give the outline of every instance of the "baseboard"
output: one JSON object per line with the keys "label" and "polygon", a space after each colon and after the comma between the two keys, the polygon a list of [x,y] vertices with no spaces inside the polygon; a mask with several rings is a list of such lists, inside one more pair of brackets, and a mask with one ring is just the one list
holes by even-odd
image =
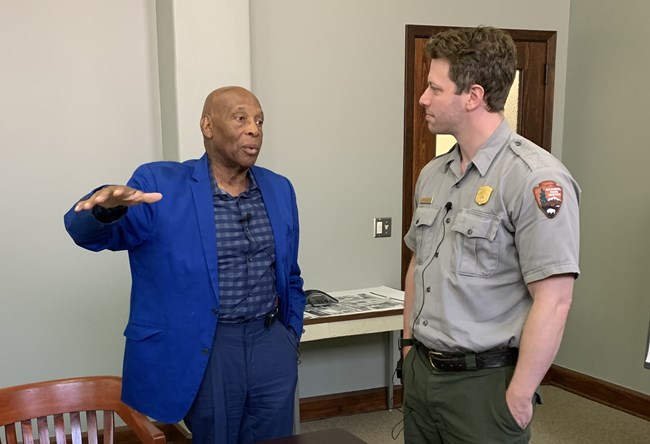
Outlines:
{"label": "baseboard", "polygon": [[[650,421],[650,396],[571,370],[553,364],[547,373],[542,383],[554,386],[583,397],[644,419]],[[387,400],[387,387],[305,398],[300,399],[300,413],[301,421],[307,421],[384,410],[388,409]],[[182,444],[191,444],[191,439],[188,434],[175,425],[155,423],[166,434],[167,443]],[[116,432],[115,442],[121,444],[129,444],[137,442],[132,432],[125,428],[119,428]],[[393,408],[401,407],[403,400],[403,394],[402,385],[393,387]]]}
{"label": "baseboard", "polygon": [[[572,393],[613,408],[650,421],[650,396],[597,378],[555,365],[552,365],[543,380],[542,384],[555,386]],[[301,399],[300,404],[301,421],[306,421],[331,417],[376,411],[387,409],[386,388],[380,388]],[[403,398],[402,386],[394,386],[394,407],[401,407]]]}
{"label": "baseboard", "polygon": [[544,382],[583,397],[616,409],[650,421],[650,396],[645,394],[592,377],[560,366],[552,365],[545,378]]}
{"label": "baseboard", "polygon": [[[300,415],[301,421],[306,421],[326,418],[340,416],[384,410],[388,409],[387,391],[386,387],[372,389],[306,398],[300,399]],[[393,407],[397,408],[402,405],[402,386],[395,386],[393,392]]]}

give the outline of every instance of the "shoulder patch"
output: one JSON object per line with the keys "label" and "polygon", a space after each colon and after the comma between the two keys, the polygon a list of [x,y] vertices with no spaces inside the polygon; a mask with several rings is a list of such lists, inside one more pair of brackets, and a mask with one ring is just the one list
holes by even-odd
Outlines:
{"label": "shoulder patch", "polygon": [[555,181],[549,180],[538,183],[540,184],[533,188],[534,198],[539,208],[547,218],[552,219],[557,215],[561,207],[563,199],[563,190],[561,186],[557,185]]}

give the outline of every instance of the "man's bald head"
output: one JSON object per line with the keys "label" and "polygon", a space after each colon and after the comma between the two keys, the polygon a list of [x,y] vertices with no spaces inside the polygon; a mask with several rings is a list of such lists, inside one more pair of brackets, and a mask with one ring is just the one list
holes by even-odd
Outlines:
{"label": "man's bald head", "polygon": [[205,99],[202,115],[209,115],[221,108],[227,103],[228,99],[239,100],[252,100],[261,108],[258,100],[254,94],[245,88],[237,86],[228,86],[219,88],[211,92]]}

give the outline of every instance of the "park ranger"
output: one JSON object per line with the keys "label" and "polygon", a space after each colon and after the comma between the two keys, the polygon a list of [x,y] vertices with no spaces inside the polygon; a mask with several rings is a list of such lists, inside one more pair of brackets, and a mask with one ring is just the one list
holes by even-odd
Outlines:
{"label": "park ranger", "polygon": [[425,46],[430,62],[427,86],[418,103],[424,107],[428,129],[435,134],[452,134],[458,142],[451,151],[430,161],[421,171],[414,194],[414,216],[404,242],[413,253],[406,277],[404,326],[402,339],[405,443],[528,443],[534,404],[540,401],[536,391],[559,348],[572,296],[574,280],[578,275],[579,226],[578,209],[580,189],[568,170],[554,156],[514,132],[504,117],[504,104],[516,73],[516,48],[508,33],[488,26],[471,29],[454,29],[434,35]]}

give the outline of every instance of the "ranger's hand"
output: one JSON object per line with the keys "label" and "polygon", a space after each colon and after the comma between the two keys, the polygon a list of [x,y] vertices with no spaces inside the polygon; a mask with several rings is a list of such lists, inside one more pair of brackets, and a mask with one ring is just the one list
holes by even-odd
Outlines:
{"label": "ranger's hand", "polygon": [[522,397],[518,397],[507,390],[506,393],[506,403],[513,417],[521,429],[525,429],[532,420],[533,410],[532,402],[530,398]]}
{"label": "ranger's hand", "polygon": [[80,201],[75,207],[75,212],[79,212],[85,210],[89,210],[96,206],[100,206],[104,208],[112,208],[120,206],[132,206],[144,203],[153,203],[162,199],[162,194],[157,192],[151,193],[146,193],[127,186],[119,185],[112,185],[101,189],[95,192],[92,196],[85,200]]}

